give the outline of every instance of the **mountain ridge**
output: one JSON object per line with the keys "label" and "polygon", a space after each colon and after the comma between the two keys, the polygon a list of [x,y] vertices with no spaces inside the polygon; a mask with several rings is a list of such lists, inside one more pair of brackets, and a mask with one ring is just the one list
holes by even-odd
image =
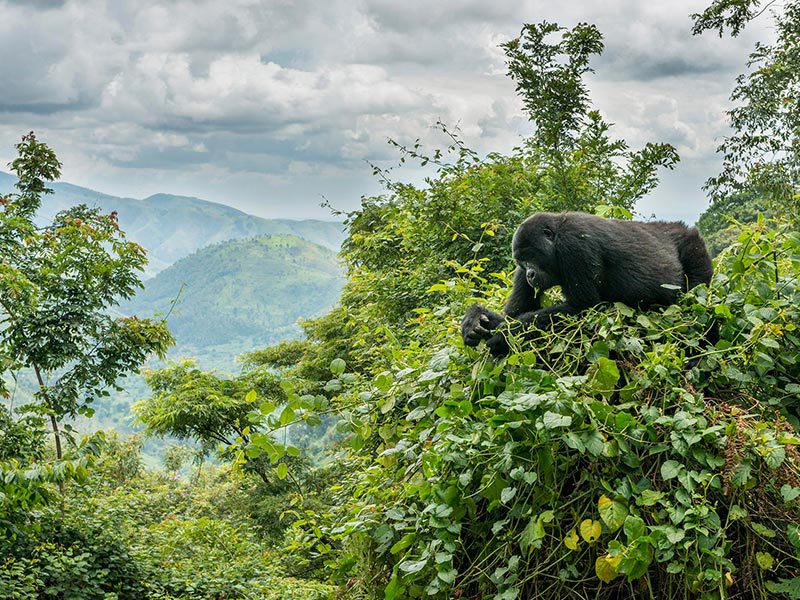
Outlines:
{"label": "mountain ridge", "polygon": [[[129,238],[147,249],[150,262],[146,274],[151,277],[182,258],[210,244],[262,235],[294,235],[337,252],[345,236],[342,222],[311,219],[269,219],[249,214],[231,206],[194,197],[159,193],[140,199],[115,196],[66,182],[55,182],[50,185],[55,193],[45,197],[36,219],[42,224],[50,221],[56,213],[76,204],[86,204],[106,212],[117,211],[122,228]],[[0,194],[13,192],[16,178],[0,170]]]}

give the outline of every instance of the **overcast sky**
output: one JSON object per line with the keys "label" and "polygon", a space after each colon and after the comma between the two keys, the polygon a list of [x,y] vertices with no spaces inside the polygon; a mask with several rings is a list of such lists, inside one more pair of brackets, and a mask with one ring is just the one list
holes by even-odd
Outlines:
{"label": "overcast sky", "polygon": [[[430,128],[438,119],[459,125],[466,143],[482,152],[508,152],[530,129],[506,72],[499,44],[518,35],[522,23],[550,20],[569,27],[581,21],[595,23],[604,34],[606,52],[592,63],[596,71],[590,82],[594,104],[615,126],[612,132],[637,147],[648,141],[672,142],[682,159],[675,172],[663,174],[661,188],[638,205],[642,213],[692,222],[708,203],[700,186],[719,167],[714,148],[728,131],[724,113],[736,75],[741,72],[755,40],[770,36],[768,16],[737,38],[691,37],[691,13],[701,11],[709,1],[575,0],[568,2],[504,0],[289,0],[165,1],[133,0],[0,0],[0,166],[13,158],[13,145],[27,130],[34,130],[58,152],[66,181],[120,196],[143,197],[158,192],[198,196],[265,217],[331,217],[319,204],[324,195],[337,209],[357,208],[360,196],[381,190],[366,161],[387,165],[397,156],[386,139],[412,143],[418,136],[436,146],[440,140]],[[422,174],[410,169],[397,172],[400,179],[418,181]]]}

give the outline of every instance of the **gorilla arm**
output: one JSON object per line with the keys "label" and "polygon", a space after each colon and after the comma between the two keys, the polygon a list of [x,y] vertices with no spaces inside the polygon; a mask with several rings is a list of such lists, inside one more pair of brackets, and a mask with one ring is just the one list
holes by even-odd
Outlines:
{"label": "gorilla arm", "polygon": [[534,329],[544,329],[550,326],[559,315],[579,313],[583,310],[601,302],[598,286],[603,276],[601,251],[587,240],[574,236],[561,235],[556,245],[556,258],[559,272],[554,274],[561,287],[565,300],[557,305],[541,308],[539,299],[536,309],[518,314],[508,326],[500,329],[487,340],[487,346],[495,357],[507,354],[509,350],[508,338],[522,334],[527,340],[535,336]]}
{"label": "gorilla arm", "polygon": [[461,323],[462,339],[467,346],[477,346],[481,340],[488,339],[495,335],[494,331],[504,323],[507,318],[518,319],[523,315],[531,314],[542,306],[538,293],[528,284],[524,269],[517,267],[514,274],[512,291],[506,303],[504,310],[504,315],[488,309],[478,304],[474,304],[469,307]]}

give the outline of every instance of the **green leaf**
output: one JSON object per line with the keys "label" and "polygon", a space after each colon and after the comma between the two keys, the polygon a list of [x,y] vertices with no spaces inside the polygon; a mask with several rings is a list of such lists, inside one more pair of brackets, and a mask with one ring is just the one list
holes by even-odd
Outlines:
{"label": "green leaf", "polygon": [[245,454],[247,458],[254,459],[259,457],[263,452],[261,448],[253,444],[249,444],[249,445],[245,447]]}
{"label": "green leaf", "polygon": [[544,524],[552,521],[555,514],[551,511],[547,511],[539,515],[531,518],[528,524],[522,532],[520,540],[520,547],[524,555],[527,555],[532,548],[540,548],[545,534]]}
{"label": "green leaf", "polygon": [[384,372],[379,374],[375,380],[375,385],[380,392],[385,393],[391,388],[393,382],[392,375],[388,372]]}
{"label": "green leaf", "polygon": [[618,500],[612,500],[603,494],[598,501],[598,507],[601,518],[608,528],[610,532],[614,532],[622,526],[628,513],[628,509],[625,503]]}
{"label": "green leaf", "polygon": [[624,304],[620,302],[615,302],[614,307],[624,316],[628,317],[632,317],[635,313],[633,309]]}
{"label": "green leaf", "polygon": [[400,570],[410,574],[415,573],[421,571],[425,567],[427,563],[427,559],[421,559],[416,561],[412,560],[407,560],[402,562],[397,566]]}
{"label": "green leaf", "polygon": [[453,568],[446,570],[440,571],[436,574],[441,580],[447,584],[453,584],[455,581],[458,573],[457,569]]}
{"label": "green leaf", "polygon": [[617,365],[615,361],[601,356],[594,365],[593,372],[591,376],[592,388],[604,394],[607,394],[613,391],[615,386],[620,378],[620,373]]}
{"label": "green leaf", "polygon": [[586,450],[586,447],[580,436],[575,431],[571,431],[563,436],[564,443],[569,447],[583,454]]}
{"label": "green leaf", "polygon": [[800,525],[796,524],[788,524],[787,527],[787,536],[789,540],[795,548],[795,552],[800,556]]}
{"label": "green leaf", "polygon": [[634,515],[630,515],[625,518],[623,530],[627,537],[628,545],[632,544],[637,539],[646,535],[647,529],[644,521],[640,518]]}
{"label": "green leaf", "polygon": [[286,425],[292,423],[295,419],[295,411],[291,407],[287,405],[282,411],[279,419],[281,425]]}
{"label": "green leaf", "polygon": [[257,398],[257,394],[255,390],[251,390],[246,394],[245,399],[246,403],[253,403],[255,402]]}
{"label": "green leaf", "polygon": [[756,522],[751,522],[750,525],[754,532],[761,536],[765,538],[773,538],[777,536],[776,532],[772,529],[761,524]]}
{"label": "green leaf", "polygon": [[340,358],[336,358],[331,361],[330,365],[330,369],[332,373],[336,376],[338,376],[344,373],[346,368],[346,364],[344,360]]}
{"label": "green leaf", "polygon": [[501,495],[501,502],[506,504],[516,495],[517,489],[514,487],[507,487],[502,490]]}
{"label": "green leaf", "polygon": [[640,496],[636,503],[641,506],[653,506],[659,502],[664,495],[660,492],[649,490],[643,490]]}
{"label": "green leaf", "polygon": [[548,429],[552,429],[564,427],[568,427],[572,421],[572,417],[562,415],[549,411],[544,413],[542,421],[545,428]]}
{"label": "green leaf", "polygon": [[599,430],[595,429],[591,431],[583,433],[583,440],[585,447],[593,456],[598,457],[602,454],[604,447],[605,439],[604,441],[603,435]]}
{"label": "green leaf", "polygon": [[748,513],[746,509],[738,505],[732,504],[729,510],[728,516],[731,521],[741,520],[747,517]]}
{"label": "green leaf", "polygon": [[786,455],[784,446],[775,446],[768,450],[764,457],[765,462],[770,469],[775,469],[780,466],[785,459]]}
{"label": "green leaf", "polygon": [[784,484],[780,490],[782,496],[785,503],[788,503],[794,500],[800,496],[800,487],[794,487],[788,484]]}
{"label": "green leaf", "polygon": [[390,552],[392,554],[397,554],[402,551],[409,547],[416,537],[416,533],[409,533],[405,535],[397,542],[391,547]]}
{"label": "green leaf", "polygon": [[800,600],[800,576],[789,579],[780,579],[779,582],[774,582],[770,581],[766,582],[766,589],[775,594],[782,594],[791,600]]}
{"label": "green leaf", "polygon": [[276,473],[279,479],[282,480],[286,478],[288,474],[288,465],[285,463],[280,463],[276,468]]}
{"label": "green leaf", "polygon": [[748,483],[751,477],[752,467],[749,461],[745,460],[734,469],[734,473],[731,482],[735,487],[741,487]]}
{"label": "green leaf", "polygon": [[767,552],[756,552],[755,558],[758,565],[762,570],[771,570],[774,564],[774,560],[771,554]]}
{"label": "green leaf", "polygon": [[404,593],[405,589],[402,585],[399,578],[397,576],[393,576],[389,583],[386,587],[384,591],[384,600],[396,600],[402,598],[402,594]]}
{"label": "green leaf", "polygon": [[678,476],[682,469],[682,465],[674,460],[668,460],[662,465],[661,469],[661,473],[662,479],[667,480],[673,479]]}

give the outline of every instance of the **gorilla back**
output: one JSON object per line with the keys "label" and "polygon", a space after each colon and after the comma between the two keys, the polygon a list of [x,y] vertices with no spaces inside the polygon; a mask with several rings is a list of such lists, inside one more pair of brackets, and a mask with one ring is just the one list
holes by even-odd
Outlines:
{"label": "gorilla back", "polygon": [[712,271],[711,262],[702,239],[696,229],[686,227],[683,223],[652,222],[646,223],[607,219],[587,214],[574,212],[560,214],[540,213],[528,219],[518,228],[512,243],[512,252],[517,264],[526,267],[526,277],[539,292],[560,284],[565,296],[575,306],[588,306],[601,301],[619,301],[632,306],[649,306],[655,304],[668,304],[674,301],[675,291],[662,286],[668,284],[686,290],[700,283],[709,283]]}
{"label": "gorilla back", "polygon": [[[703,241],[697,230],[679,222],[635,222],[607,219],[583,213],[538,213],[522,223],[513,237],[512,254],[517,264],[513,289],[502,315],[478,305],[470,306],[462,323],[462,336],[466,345],[476,345],[484,338],[494,354],[505,354],[508,350],[507,333],[518,333],[532,325],[540,328],[549,324],[557,314],[574,313],[602,302],[622,302],[633,307],[670,304],[675,301],[677,289],[687,290],[699,284],[709,282],[712,274],[711,262]],[[556,285],[561,285],[564,303],[541,309],[540,293]],[[506,321],[510,327],[499,328]]]}

